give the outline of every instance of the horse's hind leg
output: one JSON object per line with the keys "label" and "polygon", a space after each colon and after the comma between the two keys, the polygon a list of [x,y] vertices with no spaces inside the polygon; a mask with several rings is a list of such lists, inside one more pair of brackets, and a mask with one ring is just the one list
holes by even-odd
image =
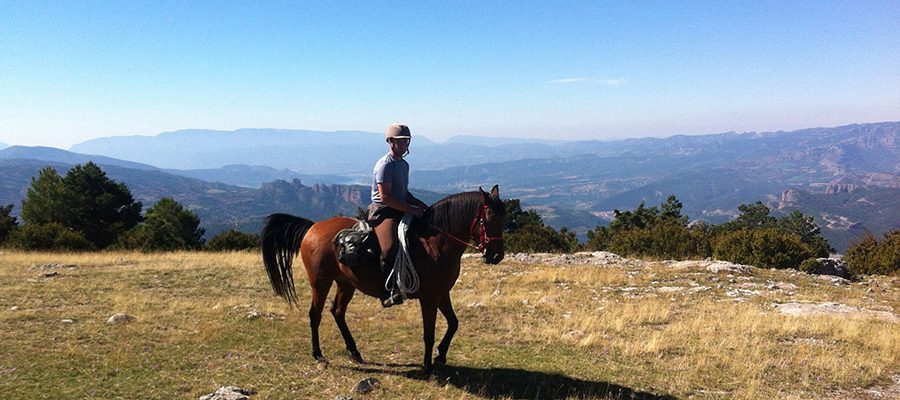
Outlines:
{"label": "horse's hind leg", "polygon": [[344,340],[352,361],[362,364],[364,362],[348,327],[346,323],[345,316],[347,308],[355,293],[355,288],[349,284],[342,284],[338,281],[338,288],[331,308],[331,312],[340,331]]}
{"label": "horse's hind leg", "polygon": [[453,337],[458,327],[458,319],[453,309],[449,293],[441,300],[438,307],[447,322],[447,330],[442,340],[438,346],[438,354],[434,359],[435,364],[446,364],[446,356]]}
{"label": "horse's hind leg", "polygon": [[312,296],[309,312],[312,347],[312,356],[320,363],[327,364],[327,360],[323,355],[320,347],[319,334],[319,327],[327,295],[333,281],[321,279],[312,284]]}

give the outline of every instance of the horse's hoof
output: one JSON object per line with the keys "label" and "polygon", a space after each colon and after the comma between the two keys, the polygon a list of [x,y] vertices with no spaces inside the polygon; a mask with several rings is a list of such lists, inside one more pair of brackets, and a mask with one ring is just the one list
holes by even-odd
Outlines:
{"label": "horse's hoof", "polygon": [[441,367],[446,366],[446,356],[442,355],[439,355],[435,357],[434,362],[434,367]]}
{"label": "horse's hoof", "polygon": [[317,358],[316,368],[319,370],[325,370],[329,367],[329,362],[324,358],[319,358],[318,360]]}
{"label": "horse's hoof", "polygon": [[356,364],[365,364],[365,362],[362,357],[361,354],[352,352],[350,354],[350,361]]}

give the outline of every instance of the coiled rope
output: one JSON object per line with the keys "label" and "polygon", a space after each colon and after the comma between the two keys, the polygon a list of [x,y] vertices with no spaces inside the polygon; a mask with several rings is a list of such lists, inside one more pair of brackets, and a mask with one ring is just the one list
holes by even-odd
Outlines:
{"label": "coiled rope", "polygon": [[395,260],[394,267],[385,284],[386,289],[390,289],[389,281],[396,278],[397,286],[405,300],[408,294],[417,292],[419,288],[419,278],[415,270],[408,251],[407,236],[407,231],[412,218],[411,214],[405,213],[398,227],[398,237],[400,244]]}

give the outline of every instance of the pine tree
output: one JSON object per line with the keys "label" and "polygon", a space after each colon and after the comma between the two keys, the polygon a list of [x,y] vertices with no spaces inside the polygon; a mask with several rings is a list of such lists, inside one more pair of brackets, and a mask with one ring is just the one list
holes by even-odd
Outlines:
{"label": "pine tree", "polygon": [[146,212],[144,223],[139,226],[120,242],[121,247],[136,248],[147,251],[198,250],[203,243],[202,238],[205,230],[199,226],[200,220],[193,212],[185,208],[173,199],[168,197],[161,199]]}
{"label": "pine tree", "polygon": [[65,189],[62,178],[54,168],[48,166],[41,170],[38,177],[32,179],[25,198],[22,203],[22,218],[26,224],[44,224],[54,222],[62,224],[68,219],[66,215],[67,209]]}
{"label": "pine tree", "polygon": [[92,162],[82,165],[77,165],[68,171],[63,181],[68,212],[62,224],[81,233],[98,248],[104,248],[113,243],[121,233],[137,225],[141,219],[140,212],[142,205],[134,200],[128,188],[122,183],[116,182],[108,178],[105,172]]}
{"label": "pine tree", "polygon": [[0,206],[0,245],[3,245],[6,241],[11,233],[18,227],[17,218],[11,215],[11,211],[14,205],[10,204],[5,206]]}

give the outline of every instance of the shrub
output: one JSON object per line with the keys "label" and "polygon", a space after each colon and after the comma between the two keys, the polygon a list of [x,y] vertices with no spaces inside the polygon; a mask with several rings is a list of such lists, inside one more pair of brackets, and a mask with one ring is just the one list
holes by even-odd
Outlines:
{"label": "shrub", "polygon": [[822,265],[822,264],[818,259],[814,258],[810,258],[803,261],[798,269],[803,272],[810,274],[818,270]]}
{"label": "shrub", "polygon": [[541,252],[564,253],[576,251],[578,247],[578,243],[574,233],[563,228],[558,232],[551,227],[544,225],[542,218],[533,210],[524,211],[518,199],[509,199],[504,201],[506,224],[504,236],[504,243],[505,251],[509,253],[520,252]]}
{"label": "shrub", "polygon": [[259,247],[259,240],[257,235],[238,231],[233,229],[221,233],[211,238],[205,245],[205,249],[211,251],[253,250]]}
{"label": "shrub", "polygon": [[900,274],[900,229],[896,229],[886,234],[884,240],[878,242],[872,234],[868,233],[858,242],[852,243],[846,254],[845,259],[849,270],[854,274],[878,274],[889,275]]}
{"label": "shrub", "polygon": [[174,200],[170,198],[162,198],[154,206],[147,210],[145,222],[121,236],[114,247],[129,249],[138,249],[144,251],[158,251],[191,250],[199,249],[203,243],[202,238],[205,229],[199,227],[199,218],[192,212],[186,209]]}
{"label": "shrub", "polygon": [[774,229],[741,229],[725,233],[714,239],[713,254],[717,259],[760,267],[782,269],[799,267],[804,260],[815,257],[815,253],[795,235]]}
{"label": "shrub", "polygon": [[9,240],[11,246],[17,248],[25,250],[79,251],[88,250],[93,249],[93,245],[79,232],[68,229],[61,224],[57,223],[48,223],[46,224],[26,224],[14,231]]}
{"label": "shrub", "polygon": [[564,228],[558,232],[551,227],[543,225],[528,224],[520,227],[514,231],[510,232],[504,234],[504,247],[506,252],[510,253],[521,252],[534,253],[538,252],[557,253],[566,253],[576,251],[578,244],[574,234],[568,231]]}
{"label": "shrub", "polygon": [[8,238],[18,227],[17,217],[11,215],[11,211],[14,205],[10,204],[5,206],[0,206],[0,247],[4,244]]}

